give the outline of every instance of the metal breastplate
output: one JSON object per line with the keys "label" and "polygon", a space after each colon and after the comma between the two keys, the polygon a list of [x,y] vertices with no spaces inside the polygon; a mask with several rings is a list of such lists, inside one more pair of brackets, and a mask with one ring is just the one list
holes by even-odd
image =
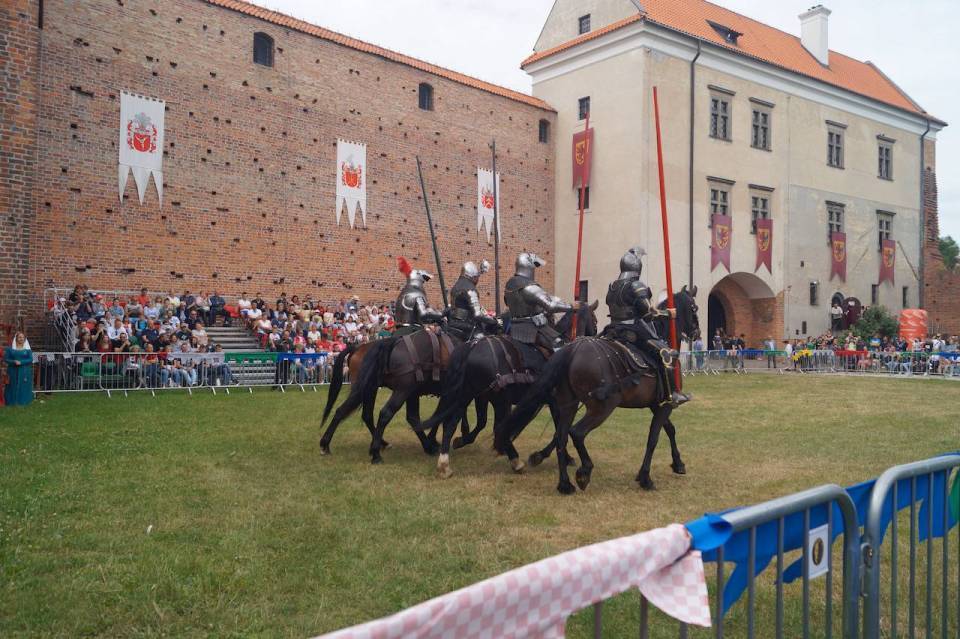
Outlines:
{"label": "metal breastplate", "polygon": [[475,286],[472,281],[464,277],[460,277],[451,290],[451,307],[450,316],[455,319],[464,320],[469,320],[473,318],[473,310],[469,296],[470,291],[475,290]]}
{"label": "metal breastplate", "polygon": [[519,275],[515,275],[507,281],[505,287],[504,300],[514,320],[529,317],[541,313],[540,308],[536,305],[527,302],[521,291],[526,287],[532,284],[536,284],[535,281],[527,277]]}
{"label": "metal breastplate", "polygon": [[423,291],[416,287],[407,284],[401,292],[397,299],[395,311],[395,321],[399,324],[421,324],[417,307],[417,300],[420,298],[425,298]]}
{"label": "metal breastplate", "polygon": [[617,323],[633,322],[637,315],[637,309],[636,304],[639,298],[637,291],[638,286],[643,288],[643,284],[636,280],[624,279],[617,279],[609,285],[605,301],[609,309],[609,315],[612,322]]}

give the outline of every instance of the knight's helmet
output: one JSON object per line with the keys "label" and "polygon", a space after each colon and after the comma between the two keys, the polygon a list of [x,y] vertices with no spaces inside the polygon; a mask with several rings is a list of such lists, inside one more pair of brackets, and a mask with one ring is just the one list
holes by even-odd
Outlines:
{"label": "knight's helmet", "polygon": [[620,261],[620,274],[618,279],[639,279],[642,271],[642,258],[647,252],[641,247],[635,246],[626,251]]}
{"label": "knight's helmet", "polygon": [[534,279],[534,273],[535,269],[545,265],[547,262],[533,253],[522,252],[518,256],[516,262],[516,274],[522,276]]}
{"label": "knight's helmet", "polygon": [[413,269],[409,262],[403,257],[397,257],[398,270],[407,277],[407,284],[423,290],[423,284],[432,279],[432,275],[428,271],[417,269]]}
{"label": "knight's helmet", "polygon": [[469,260],[462,265],[461,276],[471,280],[475,285],[478,281],[480,275],[489,271],[490,265],[487,260],[482,260],[479,266],[475,263]]}

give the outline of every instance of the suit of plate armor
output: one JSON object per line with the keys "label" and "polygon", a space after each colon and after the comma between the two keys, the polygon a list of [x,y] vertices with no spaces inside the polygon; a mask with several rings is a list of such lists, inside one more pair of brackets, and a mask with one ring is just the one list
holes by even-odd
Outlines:
{"label": "suit of plate armor", "polygon": [[664,387],[663,403],[670,403],[675,407],[689,400],[688,396],[673,390],[673,364],[678,354],[658,336],[652,321],[661,317],[670,317],[670,312],[657,309],[651,300],[652,296],[650,288],[641,279],[643,248],[633,247],[624,254],[620,262],[620,273],[617,279],[609,285],[605,301],[609,309],[610,324],[605,331],[605,337],[639,348],[653,355],[658,363]]}
{"label": "suit of plate armor", "polygon": [[479,266],[473,262],[469,261],[464,263],[459,278],[450,291],[450,307],[447,312],[448,318],[447,329],[461,338],[465,341],[474,337],[479,337],[486,333],[495,333],[499,327],[496,319],[488,315],[485,309],[481,305],[479,295],[476,288],[480,275],[487,272],[490,266],[485,259]]}
{"label": "suit of plate armor", "polygon": [[415,269],[409,272],[408,280],[398,296],[395,306],[395,321],[397,325],[396,335],[408,334],[420,329],[425,324],[441,322],[443,314],[430,307],[427,301],[423,285],[433,277],[426,271]]}
{"label": "suit of plate armor", "polygon": [[573,306],[548,293],[534,280],[535,268],[545,265],[545,261],[531,253],[520,253],[516,261],[515,274],[506,282],[504,300],[510,311],[510,336],[517,341],[528,344],[536,344],[551,349],[556,349],[560,343],[560,335],[553,325],[553,313],[572,311]]}

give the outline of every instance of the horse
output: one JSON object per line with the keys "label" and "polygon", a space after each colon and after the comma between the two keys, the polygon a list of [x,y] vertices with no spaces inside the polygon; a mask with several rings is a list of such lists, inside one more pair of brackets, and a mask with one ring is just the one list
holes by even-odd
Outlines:
{"label": "horse", "polygon": [[[512,442],[546,403],[550,405],[556,429],[555,437],[545,449],[531,455],[530,464],[536,466],[555,446],[557,453],[560,479],[556,489],[562,494],[572,494],[576,489],[568,477],[569,453],[565,450],[568,438],[572,439],[580,459],[580,465],[576,472],[576,483],[584,491],[590,483],[593,465],[585,445],[586,435],[605,421],[616,408],[649,408],[653,413],[643,461],[636,480],[643,489],[650,490],[656,488],[650,477],[650,466],[661,428],[667,432],[671,445],[673,472],[684,475],[685,469],[675,440],[675,428],[670,419],[673,408],[668,404],[661,404],[656,370],[650,367],[639,369],[633,362],[636,358],[625,346],[603,338],[588,338],[577,340],[561,349],[550,358],[539,377],[513,411],[495,432],[495,448],[501,453],[513,450]],[[679,337],[694,340],[699,336],[698,308],[695,300],[696,288],[688,290],[685,286],[675,297]],[[668,331],[668,320],[656,323],[658,335],[665,339]],[[581,403],[585,405],[585,415],[574,425],[573,421]]]}
{"label": "horse", "polygon": [[[362,405],[362,419],[371,434],[370,454],[372,464],[382,463],[381,451],[390,445],[382,438],[386,426],[400,408],[405,404],[407,421],[414,430],[425,452],[430,455],[437,454],[436,427],[427,436],[420,428],[419,397],[429,394],[439,394],[441,373],[446,368],[450,355],[461,342],[457,337],[445,334],[438,335],[425,329],[405,336],[383,339],[347,349],[338,354],[334,362],[328,396],[320,427],[325,425],[344,382],[344,367],[349,362],[351,390],[347,398],[338,408],[320,440],[321,455],[330,454],[330,443],[340,423]],[[386,404],[381,410],[375,425],[372,419],[377,392],[380,387],[387,387],[393,392]],[[478,404],[476,410],[478,422],[486,422],[487,406]],[[463,418],[465,431],[469,430],[464,411]]]}
{"label": "horse", "polygon": [[[434,415],[420,425],[420,430],[429,430],[443,424],[443,433],[438,460],[437,473],[440,478],[447,478],[452,475],[449,463],[450,447],[459,448],[473,442],[485,424],[478,423],[475,430],[466,432],[454,442],[453,438],[458,418],[472,401],[492,404],[494,412],[494,427],[508,415],[510,406],[520,401],[529,386],[536,378],[536,372],[525,365],[524,352],[534,347],[519,344],[508,336],[499,335],[485,337],[464,344],[455,351],[450,361],[440,395],[440,400]],[[565,335],[570,333],[574,312],[577,313],[577,336],[595,336],[597,323],[595,312],[598,302],[591,305],[581,305],[577,311],[568,311],[556,326]],[[515,472],[521,472],[524,465],[515,450],[509,444],[505,450]],[[540,357],[547,358],[550,354],[541,352]]]}

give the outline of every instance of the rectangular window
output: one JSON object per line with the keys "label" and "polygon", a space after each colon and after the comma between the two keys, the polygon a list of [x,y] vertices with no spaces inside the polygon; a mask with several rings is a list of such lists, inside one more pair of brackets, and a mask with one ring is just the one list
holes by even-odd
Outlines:
{"label": "rectangular window", "polygon": [[[590,187],[588,186],[586,187],[581,187],[583,192],[583,209],[588,211],[590,204],[589,202],[590,198]],[[579,212],[580,203],[579,199],[581,195],[578,189],[577,198],[577,211]]]}
{"label": "rectangular window", "polygon": [[770,219],[770,196],[768,192],[755,192],[751,192],[751,233],[756,235],[757,227],[757,220],[762,219]]}
{"label": "rectangular window", "polygon": [[892,239],[892,224],[894,213],[883,211],[877,211],[878,233],[878,250],[882,249],[883,240],[888,240]]}
{"label": "rectangular window", "polygon": [[731,104],[729,96],[720,94],[712,94],[710,100],[710,137],[729,141],[731,138]]}
{"label": "rectangular window", "polygon": [[878,147],[878,177],[882,179],[891,180],[893,179],[892,170],[892,145],[885,142],[881,142]]}
{"label": "rectangular window", "polygon": [[[815,306],[819,305],[819,281],[811,281],[809,291],[810,301],[810,305]],[[806,333],[806,329],[804,327],[804,333]]]}
{"label": "rectangular window", "polygon": [[909,287],[905,286],[902,289],[902,308],[909,308]]}
{"label": "rectangular window", "polygon": [[426,83],[420,83],[418,89],[418,105],[420,109],[430,111],[434,110],[433,93],[433,87]]}
{"label": "rectangular window", "polygon": [[542,118],[539,122],[538,138],[540,143],[548,143],[549,139],[549,121]]}
{"label": "rectangular window", "polygon": [[589,13],[578,18],[578,33],[582,35],[583,34],[588,33],[591,29],[591,17]]}
{"label": "rectangular window", "polygon": [[842,169],[844,166],[844,133],[845,125],[828,122],[828,131],[827,162],[828,166]]}
{"label": "rectangular window", "polygon": [[752,123],[751,144],[753,148],[764,150],[770,150],[770,115],[769,111],[754,108],[752,112]]}
{"label": "rectangular window", "polygon": [[710,188],[710,209],[711,217],[716,214],[725,215],[729,215],[729,191],[725,186],[713,184]]}
{"label": "rectangular window", "polygon": [[579,98],[578,103],[578,116],[579,120],[585,120],[590,110],[590,97],[588,96],[586,97]]}
{"label": "rectangular window", "polygon": [[832,202],[827,202],[828,224],[828,243],[833,232],[844,232],[844,211],[845,207],[843,204]]}
{"label": "rectangular window", "polygon": [[875,284],[871,284],[871,305],[877,305],[879,302],[879,285]]}
{"label": "rectangular window", "polygon": [[588,301],[588,280],[580,280],[578,287],[578,300],[585,303]]}

